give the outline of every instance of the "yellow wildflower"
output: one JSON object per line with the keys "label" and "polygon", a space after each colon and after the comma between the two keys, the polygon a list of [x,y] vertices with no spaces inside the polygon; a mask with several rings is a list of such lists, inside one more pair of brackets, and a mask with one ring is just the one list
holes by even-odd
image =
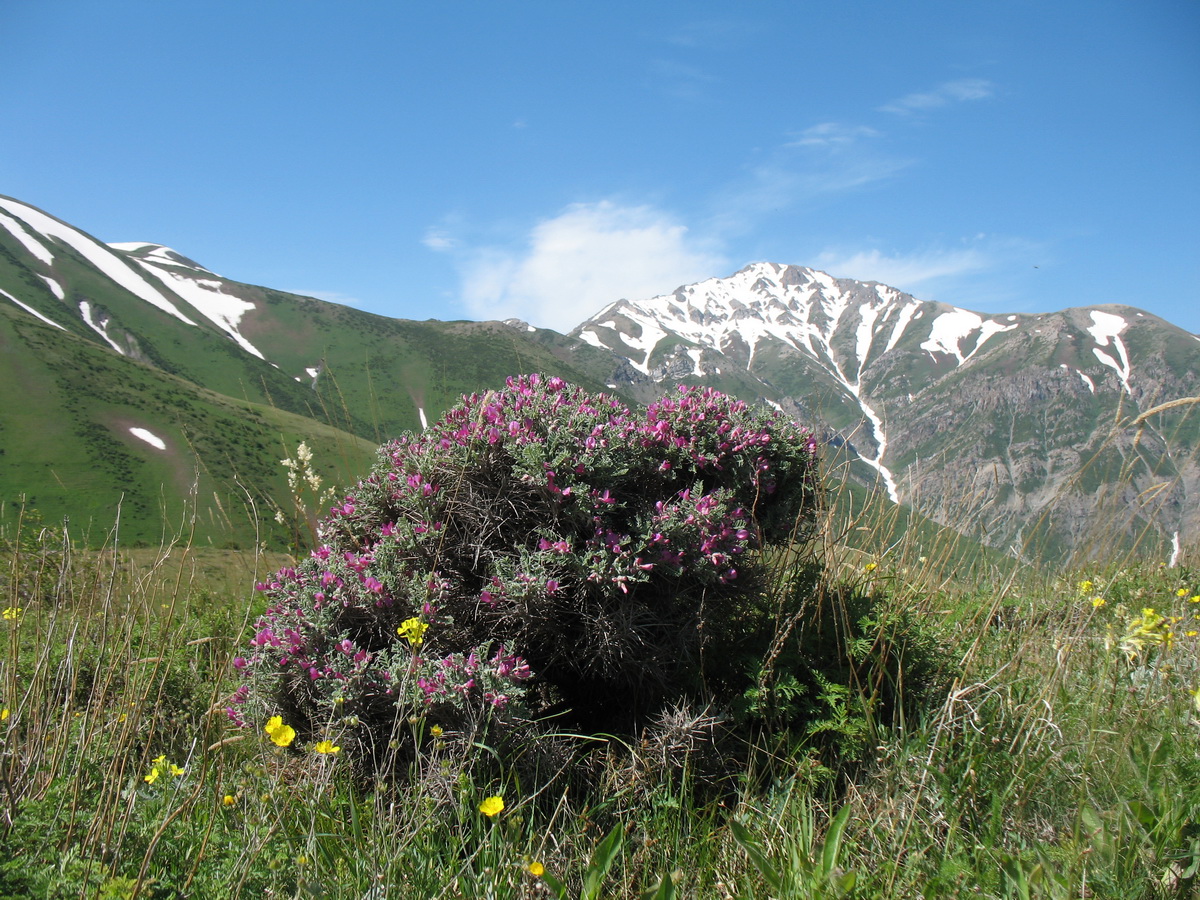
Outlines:
{"label": "yellow wildflower", "polygon": [[233,795],[229,794],[225,794],[222,799],[222,805],[225,807],[233,807],[236,803],[236,799]]}
{"label": "yellow wildflower", "polygon": [[335,746],[331,740],[323,740],[318,742],[313,746],[316,753],[334,755],[340,751],[340,746]]}
{"label": "yellow wildflower", "polygon": [[22,607],[8,607],[3,610],[2,615],[4,620],[15,621],[19,620],[22,611]]}
{"label": "yellow wildflower", "polygon": [[438,725],[434,725],[430,730],[431,735],[436,738],[436,737],[440,737],[443,733],[443,729]]}
{"label": "yellow wildflower", "polygon": [[160,772],[157,766],[151,768],[151,772],[144,777],[144,781],[148,784],[153,784],[158,779]]}
{"label": "yellow wildflower", "polygon": [[295,738],[296,734],[295,730],[290,726],[283,723],[281,716],[274,716],[269,719],[264,730],[273,742],[280,747],[286,747],[290,745]]}
{"label": "yellow wildflower", "polygon": [[541,877],[545,871],[543,864],[538,861],[531,861],[528,866],[528,870],[534,877]]}
{"label": "yellow wildflower", "polygon": [[1091,601],[1093,608],[1098,608],[1103,607],[1106,603],[1106,599],[1100,596],[1094,596]]}
{"label": "yellow wildflower", "polygon": [[423,643],[423,635],[429,627],[428,623],[422,622],[419,618],[413,617],[404,621],[397,630],[398,634],[407,639],[411,646],[416,647]]}
{"label": "yellow wildflower", "polygon": [[493,817],[500,813],[505,807],[503,798],[499,796],[493,796],[487,798],[479,804],[479,811],[488,817]]}
{"label": "yellow wildflower", "polygon": [[1085,580],[1078,583],[1079,594],[1087,594],[1092,592],[1095,586],[1091,580]]}
{"label": "yellow wildflower", "polygon": [[170,774],[177,777],[181,776],[185,773],[185,769],[174,764],[170,764],[168,768],[169,768]]}
{"label": "yellow wildflower", "polygon": [[874,571],[877,567],[877,563],[871,562],[864,566],[864,571],[868,573]]}
{"label": "yellow wildflower", "polygon": [[8,708],[0,709],[0,722],[6,721],[10,715],[10,711]]}
{"label": "yellow wildflower", "polygon": [[1180,598],[1187,597],[1188,593],[1187,589],[1181,588],[1176,591],[1176,596]]}

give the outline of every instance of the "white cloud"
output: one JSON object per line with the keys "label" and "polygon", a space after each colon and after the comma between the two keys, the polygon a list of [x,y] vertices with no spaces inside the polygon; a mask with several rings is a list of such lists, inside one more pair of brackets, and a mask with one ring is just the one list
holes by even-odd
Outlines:
{"label": "white cloud", "polygon": [[879,107],[880,111],[903,115],[935,109],[953,103],[984,99],[993,95],[993,84],[985,79],[961,79],[942,84],[928,92],[912,93]]}
{"label": "white cloud", "polygon": [[520,318],[539,326],[566,332],[611,302],[624,298],[642,299],[668,292],[679,286],[723,273],[728,263],[705,242],[692,236],[686,227],[659,210],[646,206],[623,206],[607,201],[572,205],[556,217],[540,222],[530,232],[527,246],[520,254],[490,248],[475,253],[465,268],[463,299],[472,314],[482,319]]}

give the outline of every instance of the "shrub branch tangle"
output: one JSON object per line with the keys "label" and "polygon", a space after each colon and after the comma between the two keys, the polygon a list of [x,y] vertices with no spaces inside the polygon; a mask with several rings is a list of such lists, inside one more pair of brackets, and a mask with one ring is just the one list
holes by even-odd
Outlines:
{"label": "shrub branch tangle", "polygon": [[304,561],[258,586],[270,601],[246,657],[234,661],[246,677],[228,712],[241,725],[278,713],[307,741],[332,736],[367,761],[385,746],[422,740],[421,729],[396,729],[399,721],[475,736],[483,722],[507,726],[559,712],[584,729],[626,731],[683,699],[730,701],[748,687],[744,673],[731,672],[744,601],[763,586],[762,546],[805,538],[818,499],[813,434],[778,414],[753,408],[709,389],[686,388],[636,414],[604,394],[592,395],[556,379],[532,375],[509,379],[504,390],[467,397],[428,431],[381,446],[376,466],[319,525],[320,546]]}

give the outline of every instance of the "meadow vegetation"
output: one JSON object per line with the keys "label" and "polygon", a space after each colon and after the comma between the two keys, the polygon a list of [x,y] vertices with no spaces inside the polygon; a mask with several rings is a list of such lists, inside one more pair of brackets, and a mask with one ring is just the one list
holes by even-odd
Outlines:
{"label": "meadow vegetation", "polygon": [[[471,582],[459,557],[430,590],[426,570],[362,566],[357,534],[406,529],[406,552],[439,547],[432,521],[391,515],[441,501],[484,471],[407,444],[384,453],[375,474],[403,470],[409,506],[354,488],[310,538],[312,551],[330,544],[367,599],[389,593],[357,640],[340,618],[320,621],[327,646],[303,648],[316,669],[320,653],[415,655],[420,647],[491,660],[507,674],[530,664],[503,705],[468,686],[452,708],[419,686],[382,716],[366,680],[345,694],[323,693],[262,652],[262,629],[279,618],[287,580],[313,557],[198,548],[183,532],[153,550],[81,549],[67,528],[26,509],[0,539],[0,898],[255,897],[721,898],[1194,898],[1200,861],[1200,576],[1186,552],[1175,568],[1129,555],[1050,572],[968,555],[955,535],[888,528],[885,503],[801,499],[770,541],[753,539],[753,502],[722,496],[694,507],[718,488],[695,471],[667,487],[680,508],[654,510],[653,473],[612,470],[619,454],[594,457],[575,479],[551,479],[589,499],[583,530],[538,531],[534,494],[497,493],[526,517],[503,539],[522,551],[476,542],[492,562],[487,581]],[[666,667],[654,647],[656,704],[624,719],[603,703],[592,720],[565,712],[595,693],[622,691],[634,674],[615,664],[638,649],[578,632],[603,665],[575,670],[566,656],[508,663],[493,641],[526,642],[565,610],[556,598],[575,590],[601,611],[644,589],[659,603],[671,577],[692,606],[711,593],[736,603],[743,616],[714,620],[718,644],[689,645],[662,631],[701,672]],[[627,485],[637,484],[657,516],[626,518],[621,534],[720,540],[655,572],[611,549],[618,524],[593,521]],[[475,405],[456,425],[487,437],[486,404]],[[477,603],[495,578],[520,608]],[[299,534],[314,522],[299,497],[290,524]],[[557,552],[584,544],[598,534],[593,556]],[[520,458],[540,467],[547,442]],[[578,687],[599,670],[618,680]],[[561,512],[543,477],[538,496]],[[305,487],[299,453],[288,471]],[[538,672],[560,673],[552,691]],[[674,623],[694,622],[668,604]]]}

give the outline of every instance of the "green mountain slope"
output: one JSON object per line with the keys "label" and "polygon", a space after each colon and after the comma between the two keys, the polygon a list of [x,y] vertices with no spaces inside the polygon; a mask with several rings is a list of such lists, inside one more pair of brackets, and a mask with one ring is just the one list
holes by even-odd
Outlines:
{"label": "green mountain slope", "polygon": [[304,440],[312,447],[326,479],[345,478],[348,472],[361,471],[370,461],[375,443],[306,418],[262,404],[223,396],[147,365],[129,360],[0,305],[0,383],[6,385],[0,416],[0,488],[5,502],[3,519],[16,517],[22,499],[52,522],[68,516],[98,543],[119,520],[122,542],[159,541],[166,527],[187,533],[194,526],[199,540],[252,546],[258,540],[279,546],[290,534],[274,520],[269,498],[287,497],[285,472],[278,462]]}
{"label": "green mountain slope", "polygon": [[[98,537],[121,516],[124,540],[156,541],[166,523],[195,522],[204,540],[282,543],[289,534],[272,519],[272,503],[287,506],[285,472],[278,462],[305,439],[330,477],[344,484],[364,472],[377,444],[438,417],[463,394],[502,386],[506,377],[521,371],[550,371],[598,391],[604,385],[531,337],[529,329],[496,322],[413,322],[372,315],[348,307],[224,279],[174,251],[152,244],[108,246],[27,204],[0,196],[0,384],[5,385],[0,414],[0,524],[15,515],[21,497],[51,518],[85,516]],[[134,435],[143,430],[164,448]]]}

